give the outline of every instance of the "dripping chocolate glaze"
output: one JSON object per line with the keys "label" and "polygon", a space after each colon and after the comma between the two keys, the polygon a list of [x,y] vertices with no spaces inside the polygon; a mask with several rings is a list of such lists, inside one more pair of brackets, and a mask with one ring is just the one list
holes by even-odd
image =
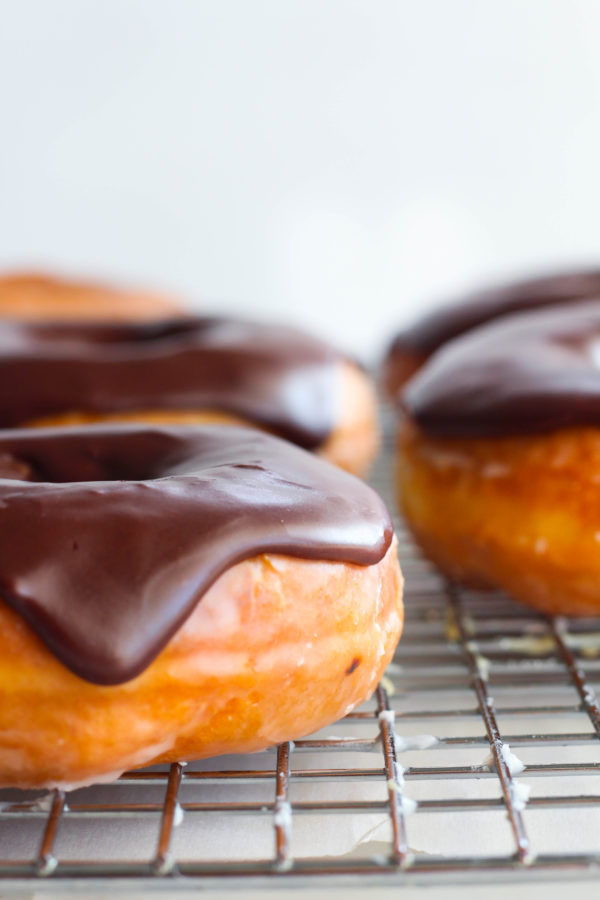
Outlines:
{"label": "dripping chocolate glaze", "polygon": [[0,596],[27,621],[54,655],[81,678],[100,684],[119,684],[141,673],[157,655],[217,577],[236,562],[268,551],[308,559],[371,565],[383,558],[394,534],[388,512],[380,497],[360,480],[279,439],[249,429],[226,427],[95,426],[83,428],[12,431],[0,436]]}
{"label": "dripping chocolate glaze", "polygon": [[411,380],[405,389],[402,400],[403,407],[422,429],[432,435],[482,437],[538,433],[573,426],[600,426],[600,300],[589,300],[509,316],[475,329],[443,346]]}
{"label": "dripping chocolate glaze", "polygon": [[520,311],[529,310],[589,298],[600,297],[600,269],[581,269],[522,281],[478,291],[453,303],[445,305],[422,317],[396,337],[390,347],[385,362],[389,389],[392,394],[404,380],[401,360],[407,354],[415,358],[415,368],[446,342],[486,322]]}
{"label": "dripping chocolate glaze", "polygon": [[310,450],[322,445],[333,429],[337,414],[337,367],[342,357],[324,343],[292,328],[218,317],[200,317],[147,323],[103,324],[5,321],[0,324],[0,427],[16,427],[37,418],[68,412],[116,413],[136,410],[161,409],[225,411],[258,424]]}

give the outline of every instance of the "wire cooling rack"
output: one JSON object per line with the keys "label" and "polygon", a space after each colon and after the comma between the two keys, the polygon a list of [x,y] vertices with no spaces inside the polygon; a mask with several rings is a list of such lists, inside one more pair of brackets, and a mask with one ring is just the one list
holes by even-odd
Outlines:
{"label": "wire cooling rack", "polygon": [[[158,882],[172,891],[180,887],[227,885],[335,884],[349,876],[353,883],[401,885],[462,880],[534,879],[541,876],[583,878],[600,863],[600,711],[594,689],[600,678],[600,620],[546,619],[500,595],[465,591],[442,580],[398,522],[399,550],[406,581],[406,622],[404,636],[388,674],[369,702],[319,734],[262,753],[128,772],[116,782],[63,794],[59,791],[43,795],[7,790],[0,792],[0,889],[13,885],[41,888],[78,883],[131,888]],[[393,507],[390,479],[392,442],[389,438],[372,481]]]}

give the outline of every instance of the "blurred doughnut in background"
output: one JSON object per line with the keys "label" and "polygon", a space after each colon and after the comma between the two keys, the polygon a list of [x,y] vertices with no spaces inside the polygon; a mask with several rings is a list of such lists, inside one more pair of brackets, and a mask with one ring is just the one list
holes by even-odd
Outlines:
{"label": "blurred doughnut in background", "polygon": [[123,288],[97,282],[78,281],[68,278],[33,272],[15,272],[0,275],[0,317],[26,319],[127,320],[139,320],[165,318],[184,314],[184,308],[173,298],[150,291]]}
{"label": "blurred doughnut in background", "polygon": [[383,363],[382,380],[389,397],[394,397],[404,384],[428,359],[433,353],[449,341],[485,323],[518,312],[600,297],[600,267],[575,269],[537,275],[523,280],[504,282],[476,290],[459,299],[436,308],[417,319],[409,326],[397,334],[389,348]]}

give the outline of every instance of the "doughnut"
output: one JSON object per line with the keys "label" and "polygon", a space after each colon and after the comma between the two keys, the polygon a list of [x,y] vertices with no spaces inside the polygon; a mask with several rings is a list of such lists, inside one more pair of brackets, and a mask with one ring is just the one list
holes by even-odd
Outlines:
{"label": "doughnut", "polygon": [[390,397],[394,397],[405,383],[437,349],[454,338],[484,323],[517,312],[569,302],[600,297],[600,269],[579,269],[487,288],[476,292],[427,314],[396,336],[388,350],[383,363],[382,379],[385,390]]}
{"label": "doughnut", "polygon": [[114,324],[4,321],[0,325],[0,428],[31,426],[55,427],[106,421],[134,421],[158,424],[193,424],[230,423],[255,426],[287,439],[356,474],[363,474],[376,452],[379,437],[375,394],[369,378],[358,366],[322,342],[293,328],[224,317],[190,317],[152,322]]}
{"label": "doughnut", "polygon": [[95,426],[67,429],[17,430],[0,435],[0,495],[3,531],[0,552],[0,785],[68,788],[111,779],[129,768],[225,753],[251,752],[308,734],[347,713],[371,694],[391,657],[402,630],[402,583],[391,522],[382,499],[363,482],[289,443],[256,430],[233,427]]}
{"label": "doughnut", "polygon": [[402,399],[404,418],[399,435],[398,490],[405,517],[428,556],[452,579],[480,588],[502,588],[519,600],[549,614],[599,615],[600,607],[600,302],[591,300],[506,317],[473,330],[441,348],[406,386]]}
{"label": "doughnut", "polygon": [[39,274],[25,272],[0,275],[0,318],[36,319],[62,320],[66,319],[87,320],[130,320],[164,318],[182,313],[180,306],[169,298],[152,293],[120,289],[101,284],[81,282]]}

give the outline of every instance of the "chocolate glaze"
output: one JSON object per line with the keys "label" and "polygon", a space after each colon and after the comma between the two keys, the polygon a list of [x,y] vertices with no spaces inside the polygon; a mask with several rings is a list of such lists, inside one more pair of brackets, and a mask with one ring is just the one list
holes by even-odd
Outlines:
{"label": "chocolate glaze", "polygon": [[442,347],[407,385],[403,397],[403,407],[424,431],[432,435],[447,436],[495,436],[537,433],[572,426],[600,426],[600,300],[589,300],[552,308],[517,314],[480,327]]}
{"label": "chocolate glaze", "polygon": [[36,418],[67,412],[119,412],[150,409],[221,410],[250,420],[310,450],[321,445],[332,431],[338,414],[336,368],[342,358],[325,344],[294,329],[227,318],[201,317],[148,323],[104,324],[3,321],[0,326],[0,427],[16,427]]}
{"label": "chocolate glaze", "polygon": [[523,310],[529,310],[589,298],[600,297],[600,269],[581,269],[522,281],[478,291],[425,315],[395,338],[388,352],[385,365],[389,372],[390,387],[392,391],[401,385],[399,381],[394,382],[394,361],[406,354],[425,359],[446,342],[488,321]]}
{"label": "chocolate glaze", "polygon": [[61,662],[82,678],[102,685],[125,682],[143,671],[170,639],[217,576],[237,562],[268,551],[308,559],[371,565],[383,558],[392,541],[392,524],[382,499],[364,483],[288,443],[255,430],[232,427],[91,426],[86,428],[19,430],[0,435],[0,595],[28,623]]}

